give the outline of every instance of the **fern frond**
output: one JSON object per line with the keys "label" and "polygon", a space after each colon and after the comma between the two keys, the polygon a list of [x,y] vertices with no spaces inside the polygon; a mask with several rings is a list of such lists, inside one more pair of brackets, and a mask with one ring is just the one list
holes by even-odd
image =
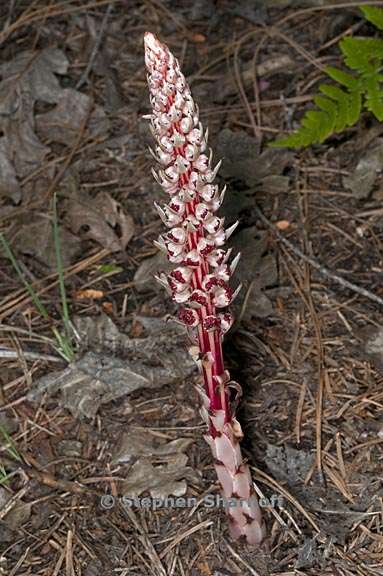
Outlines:
{"label": "fern frond", "polygon": [[325,67],[325,71],[330,78],[351,90],[358,89],[358,79],[352,75],[337,68],[329,66]]}
{"label": "fern frond", "polygon": [[350,68],[358,72],[363,75],[377,73],[381,65],[383,54],[383,40],[372,38],[356,38],[346,37],[340,41],[339,45],[344,57],[345,64]]}
{"label": "fern frond", "polygon": [[320,95],[314,96],[314,102],[318,108],[325,112],[328,116],[328,120],[326,124],[326,131],[330,134],[335,131],[336,122],[337,116],[338,111],[336,103],[330,99]]}
{"label": "fern frond", "polygon": [[383,121],[383,92],[378,78],[375,76],[366,80],[365,106],[379,121]]}
{"label": "fern frond", "polygon": [[326,95],[334,99],[338,105],[338,111],[335,126],[335,132],[342,132],[347,126],[349,127],[355,124],[359,118],[361,107],[361,94],[359,90],[352,92],[348,92],[348,93],[336,86],[327,84],[323,84],[319,86],[319,90]]}
{"label": "fern frond", "polygon": [[377,7],[371,6],[360,6],[359,8],[363,13],[365,18],[380,30],[383,30],[383,10]]}
{"label": "fern frond", "polygon": [[362,97],[360,91],[350,92],[347,103],[348,107],[347,115],[348,117],[347,125],[350,127],[357,123],[360,117],[362,108]]}
{"label": "fern frond", "polygon": [[349,93],[336,86],[327,84],[323,84],[318,87],[324,96],[318,95],[314,97],[314,102],[319,110],[310,110],[306,112],[301,121],[301,127],[290,135],[284,138],[270,144],[274,147],[283,147],[300,148],[315,143],[321,143],[336,132],[341,132],[345,127],[349,127],[355,124],[359,118],[361,106],[361,92],[357,91]]}
{"label": "fern frond", "polygon": [[[345,37],[339,43],[345,64],[352,73],[330,66],[325,69],[326,74],[337,84],[320,84],[319,89],[319,94],[314,97],[314,102],[317,108],[306,112],[302,119],[300,128],[288,136],[271,143],[272,147],[288,147],[297,148],[316,143],[321,143],[334,133],[342,132],[345,128],[353,126],[359,119],[363,108],[372,113],[379,121],[383,121],[383,65],[383,39],[377,38],[361,38]],[[383,10],[376,7],[366,6],[360,6],[366,19],[383,31]]]}

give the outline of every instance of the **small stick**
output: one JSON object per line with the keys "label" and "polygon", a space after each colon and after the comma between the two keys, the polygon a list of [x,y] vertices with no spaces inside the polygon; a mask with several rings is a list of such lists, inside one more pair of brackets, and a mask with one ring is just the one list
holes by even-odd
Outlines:
{"label": "small stick", "polygon": [[382,298],[368,290],[349,281],[338,275],[322,265],[313,258],[305,254],[281,234],[278,230],[266,217],[256,205],[254,210],[260,219],[274,234],[277,238],[279,240],[284,244],[296,255],[301,259],[309,264],[324,276],[336,282],[343,287],[363,296],[380,305],[383,306],[383,298]]}
{"label": "small stick", "polygon": [[109,4],[106,10],[100,26],[99,32],[96,38],[87,66],[75,87],[78,91],[81,86],[88,81],[88,77],[92,68],[95,59],[100,48],[106,27],[107,22],[113,8],[112,4]]}
{"label": "small stick", "polygon": [[49,354],[45,354],[31,351],[23,351],[19,353],[17,350],[14,350],[7,347],[0,346],[0,360],[5,358],[10,359],[16,359],[21,356],[28,360],[34,361],[35,360],[40,360],[58,363],[62,363],[65,362],[64,359],[58,356],[54,356]]}

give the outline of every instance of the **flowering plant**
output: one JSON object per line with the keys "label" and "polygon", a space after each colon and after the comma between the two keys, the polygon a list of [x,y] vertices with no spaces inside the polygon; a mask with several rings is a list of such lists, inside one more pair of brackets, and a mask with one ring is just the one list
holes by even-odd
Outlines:
{"label": "flowering plant", "polygon": [[176,266],[169,274],[161,273],[157,278],[176,302],[182,305],[177,316],[188,328],[194,341],[191,351],[199,366],[204,385],[197,388],[201,401],[201,413],[208,426],[208,433],[205,437],[213,453],[215,467],[224,497],[231,500],[227,510],[231,535],[236,539],[243,536],[249,544],[259,544],[264,536],[264,526],[247,464],[242,457],[239,442],[243,435],[239,422],[235,419],[235,408],[241,395],[241,387],[230,379],[229,372],[223,367],[222,338],[233,322],[232,314],[221,310],[232,302],[241,287],[233,291],[228,283],[239,261],[239,254],[229,263],[231,249],[224,251],[223,246],[239,222],[224,230],[224,218],[215,215],[224,198],[225,188],[220,192],[214,182],[220,162],[212,169],[212,151],[207,152],[207,132],[203,131],[199,118],[199,114],[177,60],[165,45],[150,33],[145,33],[145,55],[152,112],[148,117],[156,145],[153,155],[161,167],[158,172],[152,171],[156,180],[170,197],[168,204],[163,206],[155,205],[160,217],[169,230],[161,236],[156,244]]}

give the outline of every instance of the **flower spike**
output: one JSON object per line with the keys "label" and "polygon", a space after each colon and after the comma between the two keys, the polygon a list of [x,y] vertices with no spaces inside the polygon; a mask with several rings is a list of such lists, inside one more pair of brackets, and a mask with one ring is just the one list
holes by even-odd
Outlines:
{"label": "flower spike", "polygon": [[[230,498],[230,506],[226,507],[231,535],[234,539],[243,538],[248,544],[259,545],[264,538],[265,530],[247,463],[242,457],[239,442],[243,435],[240,425],[235,417],[235,409],[241,394],[241,386],[232,381],[223,364],[222,339],[233,323],[232,314],[221,310],[233,301],[241,287],[233,291],[228,283],[240,259],[240,253],[228,264],[231,251],[222,248],[237,226],[238,221],[224,230],[224,219],[216,214],[223,201],[227,186],[220,192],[214,181],[221,164],[221,160],[212,169],[212,152],[207,148],[208,130],[204,131],[199,119],[199,110],[192,98],[190,89],[180,69],[179,63],[166,46],[148,31],[144,37],[146,67],[152,113],[147,116],[156,145],[151,152],[160,168],[152,173],[158,183],[170,197],[169,204],[163,206],[155,205],[161,219],[170,230],[161,236],[156,244],[176,266],[169,274],[162,273],[156,278],[176,302],[182,305],[178,313],[178,320],[186,326],[193,339],[192,354],[199,368],[203,385],[197,388],[201,401],[200,412],[208,427],[208,433],[205,437],[212,451],[216,472],[225,498]],[[233,387],[236,393],[234,398],[230,391]]]}

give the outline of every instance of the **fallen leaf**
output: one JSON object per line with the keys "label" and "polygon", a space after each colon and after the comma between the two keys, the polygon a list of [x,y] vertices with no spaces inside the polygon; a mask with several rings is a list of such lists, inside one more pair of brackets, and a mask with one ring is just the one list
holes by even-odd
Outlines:
{"label": "fallen leaf", "polygon": [[21,198],[21,192],[15,169],[9,157],[8,143],[6,138],[0,138],[0,196],[4,195],[10,197],[17,204]]}
{"label": "fallen leaf", "polygon": [[84,238],[93,240],[102,246],[114,252],[124,250],[134,234],[135,228],[133,219],[130,215],[125,213],[120,203],[116,201],[106,192],[101,192],[93,199],[83,192],[76,192],[76,196],[71,197],[68,201],[66,206],[67,218],[71,227],[73,232],[80,235]]}
{"label": "fallen leaf", "polygon": [[302,483],[313,464],[314,456],[311,452],[303,449],[297,449],[286,444],[281,446],[277,446],[269,443],[266,450],[266,462],[268,467],[277,479],[287,481],[289,486]]}
{"label": "fallen leaf", "polygon": [[245,182],[249,186],[253,186],[256,184],[262,187],[262,182],[267,181],[272,177],[278,176],[279,185],[284,188],[289,184],[289,177],[281,174],[293,159],[293,153],[289,150],[284,149],[268,148],[260,154],[258,144],[255,138],[242,131],[233,131],[229,129],[223,129],[218,136],[216,151],[216,156],[223,159],[221,174],[225,177],[232,177]]}
{"label": "fallen leaf", "polygon": [[99,354],[89,351],[62,371],[52,372],[36,381],[35,386],[28,395],[29,401],[40,401],[45,393],[52,395],[60,392],[60,403],[71,411],[74,417],[78,418],[84,416],[92,419],[95,415],[100,405],[117,399],[138,389],[148,387],[158,387],[163,385],[164,374],[159,367],[157,372],[150,371],[134,362],[130,366],[127,361],[104,354]]}
{"label": "fallen leaf", "polygon": [[118,463],[127,463],[136,457],[149,456],[174,457],[175,454],[184,452],[194,441],[192,438],[178,438],[169,442],[163,441],[154,438],[152,434],[144,430],[131,429],[122,434],[113,452],[113,462]]}
{"label": "fallen leaf", "polygon": [[383,158],[383,139],[377,139],[372,143],[367,150],[364,150],[352,173],[348,176],[343,176],[343,185],[352,191],[357,198],[362,199],[366,198],[370,195],[378,175],[382,172]]}
{"label": "fallen leaf", "polygon": [[[35,381],[28,395],[28,399],[33,402],[40,402],[45,394],[52,395],[59,394],[60,404],[70,410],[74,417],[94,418],[100,405],[115,400],[142,388],[158,388],[175,383],[181,379],[186,378],[195,372],[196,366],[187,351],[185,328],[174,322],[167,322],[163,319],[147,319],[139,317],[147,332],[143,338],[132,338],[121,332],[109,317],[103,314],[98,317],[81,317],[72,319],[82,346],[82,351],[77,359],[63,370],[52,372]],[[185,347],[179,340],[185,337]]]}
{"label": "fallen leaf", "polygon": [[[22,194],[19,179],[26,177],[40,167],[50,149],[45,142],[57,142],[72,146],[77,139],[81,128],[86,123],[87,136],[98,137],[109,131],[110,123],[101,107],[95,104],[89,96],[71,88],[61,88],[57,75],[63,75],[67,73],[69,62],[63,51],[55,48],[48,48],[38,51],[25,51],[20,53],[12,60],[0,65],[0,132],[2,136],[0,140],[0,195],[6,195],[16,202],[20,202]],[[55,105],[52,109],[35,115],[35,102]]]}
{"label": "fallen leaf", "polygon": [[187,485],[185,478],[190,478],[195,481],[196,475],[192,468],[186,466],[188,458],[186,454],[178,454],[164,465],[154,466],[148,457],[143,457],[136,461],[131,467],[126,480],[121,483],[124,495],[131,498],[139,497],[137,496],[148,490],[152,498],[157,498],[164,499],[171,495],[180,497],[186,493]]}
{"label": "fallen leaf", "polygon": [[[285,53],[277,54],[273,54],[256,66],[256,75],[260,86],[264,78],[280,72],[290,72],[297,66],[297,62],[292,59],[291,56]],[[236,80],[231,73],[224,78],[220,77],[219,81],[215,82],[211,88],[211,92],[215,102],[223,102],[230,96],[236,93],[238,89]],[[254,81],[254,64],[251,59],[248,63],[244,62],[241,71],[241,78],[245,88],[253,87]],[[240,6],[239,2],[236,6]]]}
{"label": "fallen leaf", "polygon": [[60,49],[48,48],[38,52],[27,51],[19,53],[13,60],[0,65],[0,130],[4,135],[0,140],[0,192],[10,197],[16,202],[20,201],[21,193],[17,178],[29,175],[40,165],[49,151],[48,147],[42,144],[35,132],[34,105],[36,100],[51,104],[57,103],[61,90],[56,74],[66,74],[68,67],[68,61],[64,53]]}
{"label": "fallen leaf", "polygon": [[141,263],[135,274],[133,279],[135,288],[138,292],[144,292],[150,290],[160,290],[160,284],[155,280],[154,276],[158,274],[160,271],[169,272],[174,267],[172,263],[170,263],[166,255],[161,250],[155,255],[146,259]]}
{"label": "fallen leaf", "polygon": [[0,427],[9,435],[10,435],[17,431],[18,427],[18,422],[17,418],[12,418],[14,417],[9,416],[3,412],[0,412]]}
{"label": "fallen leaf", "polygon": [[83,446],[82,442],[75,440],[64,439],[59,442],[56,447],[57,453],[58,455],[68,457],[74,457],[81,458],[83,451]]}
{"label": "fallen leaf", "polygon": [[[260,232],[256,226],[243,229],[237,234],[233,238],[231,243],[235,252],[241,252],[241,259],[235,274],[235,278],[238,283],[242,283],[243,287],[237,298],[233,304],[233,312],[237,316],[241,313],[241,318],[248,318],[252,316],[265,317],[269,316],[273,310],[272,304],[267,294],[267,287],[272,286],[277,282],[278,276],[275,256],[272,254],[267,254],[267,234]],[[242,309],[245,303],[246,307]]]}
{"label": "fallen leaf", "polygon": [[362,346],[358,345],[358,353],[362,348],[364,354],[373,365],[379,370],[383,370],[383,326],[366,326],[366,327],[359,329],[355,334]]}
{"label": "fallen leaf", "polygon": [[[33,214],[33,218],[29,215],[20,221],[17,231],[12,240],[12,245],[18,252],[35,258],[38,262],[43,263],[50,269],[57,270],[57,264],[55,246],[53,239],[52,222],[48,216],[43,215]],[[61,253],[64,268],[73,263],[78,255],[81,251],[81,243],[78,237],[73,234],[64,227],[60,227],[60,234],[61,244],[64,248]]]}
{"label": "fallen leaf", "polygon": [[260,190],[262,190],[264,193],[277,194],[283,193],[288,191],[290,181],[289,177],[281,174],[271,174],[266,176],[265,176],[260,180],[258,185]]}
{"label": "fallen leaf", "polygon": [[300,570],[303,568],[308,568],[318,565],[319,559],[319,555],[317,549],[317,544],[316,539],[312,538],[313,539],[306,538],[304,544],[299,548],[297,562],[296,560],[295,569]]}
{"label": "fallen leaf", "polygon": [[61,91],[58,96],[57,105],[50,111],[36,116],[36,126],[38,134],[46,141],[62,143],[73,147],[78,137],[79,130],[87,120],[87,127],[88,135],[94,138],[107,133],[110,127],[110,123],[105,113],[101,107],[94,104],[92,98],[85,94],[71,88],[61,89]]}

